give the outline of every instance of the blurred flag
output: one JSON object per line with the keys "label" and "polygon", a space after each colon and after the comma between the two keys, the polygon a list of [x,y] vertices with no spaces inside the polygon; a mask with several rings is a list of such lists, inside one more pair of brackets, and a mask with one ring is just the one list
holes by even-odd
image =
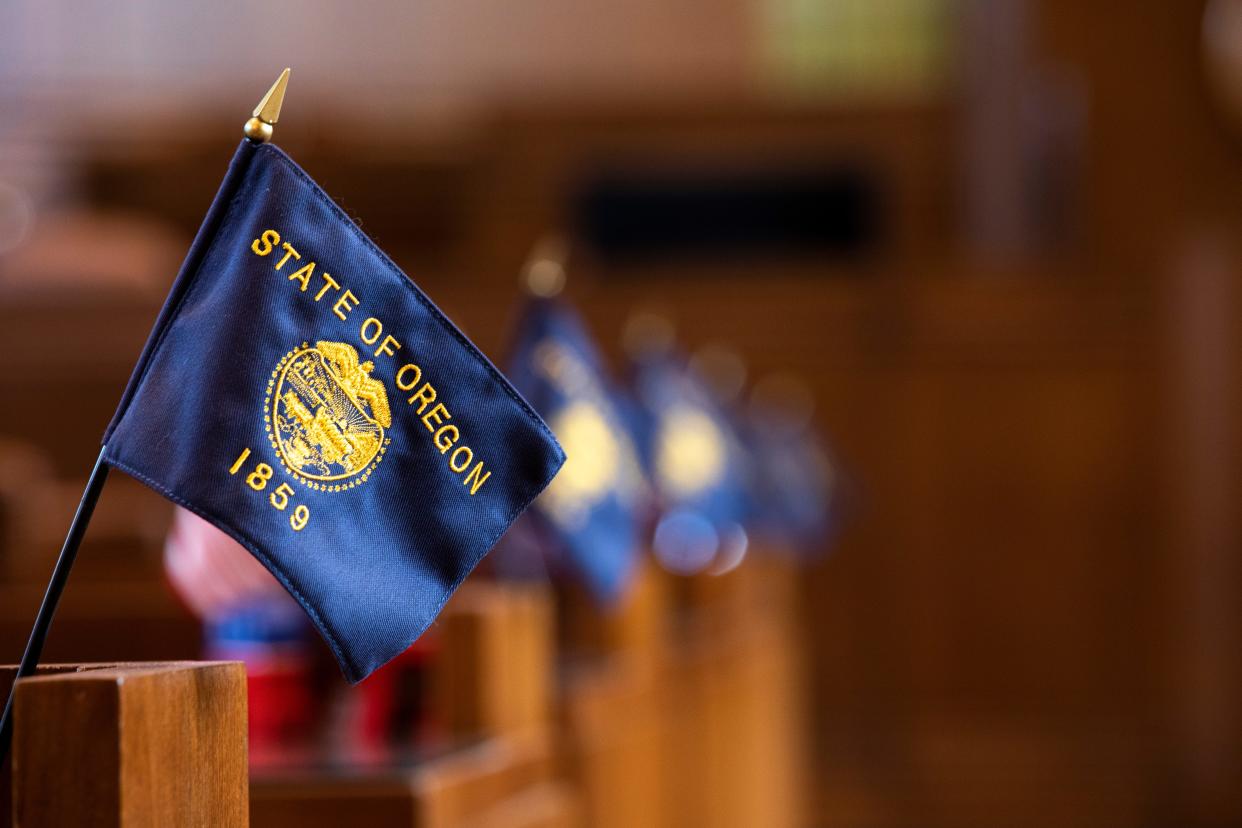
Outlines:
{"label": "blurred flag", "polygon": [[227,616],[239,608],[265,602],[284,604],[296,608],[295,602],[269,572],[237,542],[217,528],[191,512],[178,507],[164,547],[165,571],[178,596],[202,620],[212,620]]}
{"label": "blurred flag", "polygon": [[634,388],[637,399],[645,411],[644,461],[657,494],[661,514],[653,540],[653,550],[662,564],[675,573],[690,574],[724,562],[734,567],[745,552],[745,531],[742,524],[748,510],[745,462],[726,416],[686,364],[671,348],[634,349]]}
{"label": "blurred flag", "polygon": [[801,554],[811,554],[823,551],[837,528],[843,503],[841,479],[834,461],[812,422],[813,403],[809,391],[797,379],[776,375],[759,382],[752,394],[744,428],[754,461],[755,531],[779,546]]}
{"label": "blurred flag", "polygon": [[760,505],[757,470],[756,447],[750,439],[750,432],[747,428],[743,401],[747,372],[745,362],[734,348],[722,343],[710,343],[696,350],[689,361],[687,369],[693,383],[708,394],[720,416],[719,422],[731,446],[734,471],[732,475],[738,486],[741,503],[738,519],[726,522],[718,528],[719,548],[716,558],[708,570],[711,575],[723,575],[741,565],[750,549],[749,526],[756,520]]}
{"label": "blurred flag", "polygon": [[310,733],[314,707],[310,678],[313,664],[312,640],[304,614],[293,602],[267,599],[241,604],[207,619],[204,626],[205,654],[207,659],[243,661],[246,667],[250,748],[265,756],[281,747],[306,742]]}
{"label": "blurred flag", "polygon": [[242,142],[165,305],[105,437],[104,459],[222,529],[249,550],[292,594],[330,645],[348,679],[357,682],[408,647],[431,623],[451,593],[555,474],[565,458],[545,424],[500,373],[290,158],[273,145]]}
{"label": "blurred flag", "polygon": [[638,514],[645,486],[630,432],[596,349],[576,313],[560,299],[531,296],[519,322],[508,376],[548,423],[569,456],[561,472],[534,504],[531,515],[544,542],[554,544],[560,555],[600,602],[613,602],[623,594],[632,577],[640,549]]}

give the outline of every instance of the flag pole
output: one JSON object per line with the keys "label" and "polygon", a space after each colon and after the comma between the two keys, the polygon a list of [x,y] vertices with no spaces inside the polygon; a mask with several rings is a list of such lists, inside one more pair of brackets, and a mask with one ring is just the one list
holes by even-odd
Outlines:
{"label": "flag pole", "polygon": [[66,584],[80,545],[108,475],[109,467],[104,459],[102,448],[93,468],[69,529],[48,585],[0,720],[0,765],[7,754],[11,740],[13,707],[18,679],[31,675],[36,669],[52,619]]}
{"label": "flag pole", "polygon": [[[101,450],[89,477],[47,587],[16,675],[0,718],[0,766],[5,762],[11,744],[13,725],[13,709],[18,679],[32,675],[37,668],[52,620],[66,585],[80,546],[107,478],[110,467],[105,460],[106,445]],[[257,105],[243,127],[245,137],[256,144],[270,141],[285,95],[290,69],[286,67]]]}

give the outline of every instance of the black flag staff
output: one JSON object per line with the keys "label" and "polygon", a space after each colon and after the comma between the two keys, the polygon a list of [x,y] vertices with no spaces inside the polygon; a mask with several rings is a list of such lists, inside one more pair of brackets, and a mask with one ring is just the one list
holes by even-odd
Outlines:
{"label": "black flag staff", "polygon": [[[73,518],[37,615],[17,673],[0,718],[0,766],[5,761],[11,744],[13,707],[16,690],[16,680],[33,674],[38,664],[51,622],[73,566],[79,548],[110,470],[101,449]],[[281,109],[290,71],[287,67],[261,100],[242,130],[246,138],[255,143],[264,143],[270,140]],[[162,320],[157,319],[154,331],[160,330]]]}

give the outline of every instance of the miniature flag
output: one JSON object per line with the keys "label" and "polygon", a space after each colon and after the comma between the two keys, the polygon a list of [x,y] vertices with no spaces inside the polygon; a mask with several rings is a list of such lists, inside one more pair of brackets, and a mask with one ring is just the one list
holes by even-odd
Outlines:
{"label": "miniature flag", "polygon": [[299,602],[335,653],[347,678],[357,682],[403,651],[430,625],[449,596],[560,468],[565,456],[543,421],[481,353],[287,155],[272,145],[242,142],[170,294],[104,438],[105,460],[219,527],[248,549]]}
{"label": "miniature flag", "polygon": [[636,452],[595,346],[575,313],[560,300],[532,297],[519,323],[509,376],[545,419],[570,455],[561,473],[535,503],[531,513],[544,546],[551,545],[601,603],[613,603],[622,596],[633,575],[639,552],[638,510],[645,487]]}
{"label": "miniature flag", "polygon": [[175,593],[199,619],[209,623],[231,615],[240,608],[261,604],[284,604],[299,613],[293,600],[281,585],[249,552],[232,538],[191,512],[177,507],[164,547],[164,563],[165,573]]}
{"label": "miniature flag", "polygon": [[669,570],[682,574],[695,573],[726,558],[741,559],[731,547],[744,542],[743,519],[749,510],[746,461],[726,416],[688,367],[675,354],[649,354],[635,363],[635,391],[646,417],[644,458],[660,502],[661,515],[652,544],[657,558]]}
{"label": "miniature flag", "polygon": [[846,503],[842,476],[837,464],[811,422],[809,406],[805,411],[780,405],[776,401],[752,399],[749,415],[744,427],[751,455],[756,458],[753,520],[756,532],[773,546],[784,549],[800,557],[809,558],[825,552],[839,529]]}

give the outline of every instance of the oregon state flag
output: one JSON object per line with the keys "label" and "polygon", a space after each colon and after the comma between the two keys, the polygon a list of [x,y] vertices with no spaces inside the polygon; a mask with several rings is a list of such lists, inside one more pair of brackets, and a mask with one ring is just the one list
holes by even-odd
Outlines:
{"label": "oregon state flag", "polygon": [[662,565],[680,574],[691,574],[739,554],[732,547],[745,543],[742,525],[748,510],[748,471],[743,453],[727,417],[683,359],[673,352],[644,354],[634,362],[636,395],[643,408],[644,459],[657,494],[661,513],[653,540],[653,551]]}
{"label": "oregon state flag", "polygon": [[574,310],[558,299],[531,297],[518,324],[509,374],[515,384],[546,420],[570,454],[563,471],[534,504],[531,514],[544,547],[551,547],[600,602],[613,603],[622,596],[632,577],[639,556],[638,513],[646,488],[637,454],[598,352]]}
{"label": "oregon state flag", "polygon": [[252,552],[300,603],[331,647],[350,681],[359,681],[408,647],[430,625],[449,596],[559,469],[565,456],[544,422],[488,360],[287,155],[274,146],[243,141],[185,261],[104,438],[104,460],[218,526]]}

